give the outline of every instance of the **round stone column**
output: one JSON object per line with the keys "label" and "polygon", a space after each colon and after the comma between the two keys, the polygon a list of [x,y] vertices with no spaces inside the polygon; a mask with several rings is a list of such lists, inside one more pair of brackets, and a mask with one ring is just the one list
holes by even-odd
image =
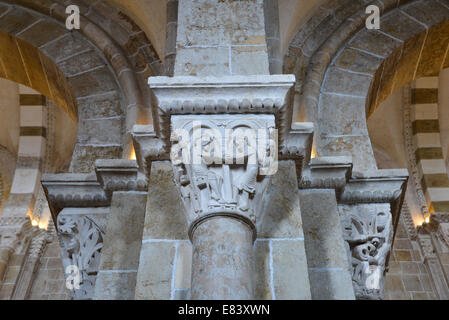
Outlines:
{"label": "round stone column", "polygon": [[253,276],[253,246],[255,231],[251,223],[237,217],[216,215],[206,218],[195,224],[191,230],[191,238],[193,246],[191,300],[247,300],[254,299]]}

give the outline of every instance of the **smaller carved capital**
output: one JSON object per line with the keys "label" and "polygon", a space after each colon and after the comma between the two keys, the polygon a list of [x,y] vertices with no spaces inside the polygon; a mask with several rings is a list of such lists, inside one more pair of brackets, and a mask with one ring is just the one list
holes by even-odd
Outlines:
{"label": "smaller carved capital", "polygon": [[78,299],[93,299],[95,284],[99,268],[100,260],[108,213],[108,209],[104,208],[90,209],[64,209],[59,215],[57,219],[57,226],[61,249],[62,263],[65,271],[70,272],[77,277],[78,287],[74,286],[70,291],[73,298]]}
{"label": "smaller carved capital", "polygon": [[371,299],[375,300],[382,299],[384,286],[384,277],[393,238],[393,229],[392,216],[389,204],[360,204],[356,205],[339,205],[339,212],[343,227],[348,256],[351,269],[353,285],[357,299]]}

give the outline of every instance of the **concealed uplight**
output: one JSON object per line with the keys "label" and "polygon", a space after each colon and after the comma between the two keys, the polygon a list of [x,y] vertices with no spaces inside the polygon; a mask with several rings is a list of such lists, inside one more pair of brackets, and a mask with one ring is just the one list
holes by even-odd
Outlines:
{"label": "concealed uplight", "polygon": [[40,225],[39,224],[37,220],[32,220],[31,222],[32,226],[36,227],[36,226]]}
{"label": "concealed uplight", "polygon": [[39,225],[38,223],[40,229],[42,229],[47,230],[48,226],[48,221],[44,222],[46,221],[39,221]]}
{"label": "concealed uplight", "polygon": [[430,221],[430,217],[426,217],[425,219],[425,223],[428,224]]}
{"label": "concealed uplight", "polygon": [[132,148],[129,158],[131,160],[136,160],[136,156],[134,148]]}

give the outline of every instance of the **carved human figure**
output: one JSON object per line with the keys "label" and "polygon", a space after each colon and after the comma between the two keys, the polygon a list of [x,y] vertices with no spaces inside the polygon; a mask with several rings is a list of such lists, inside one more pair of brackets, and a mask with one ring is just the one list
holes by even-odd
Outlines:
{"label": "carved human figure", "polygon": [[239,195],[239,199],[238,204],[240,210],[244,211],[248,211],[250,207],[250,197],[254,195],[256,191],[256,189],[258,170],[259,170],[257,165],[250,165],[248,164],[245,172],[237,178],[233,187],[235,189],[234,193]]}

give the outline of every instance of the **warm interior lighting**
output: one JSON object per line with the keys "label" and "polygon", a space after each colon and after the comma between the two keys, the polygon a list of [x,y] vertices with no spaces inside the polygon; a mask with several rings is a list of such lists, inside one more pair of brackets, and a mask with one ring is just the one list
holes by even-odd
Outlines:
{"label": "warm interior lighting", "polygon": [[311,155],[311,159],[313,159],[317,157],[316,151],[314,146],[312,146]]}
{"label": "warm interior lighting", "polygon": [[430,221],[430,217],[429,216],[425,218],[425,222],[427,225]]}
{"label": "warm interior lighting", "polygon": [[32,220],[31,222],[32,226],[36,227],[36,226],[40,225],[39,224],[37,220]]}
{"label": "warm interior lighting", "polygon": [[136,156],[134,148],[132,146],[132,148],[129,158],[131,160],[136,160]]}
{"label": "warm interior lighting", "polygon": [[48,221],[44,222],[46,221],[39,221],[39,228],[42,229],[47,230],[48,228]]}

